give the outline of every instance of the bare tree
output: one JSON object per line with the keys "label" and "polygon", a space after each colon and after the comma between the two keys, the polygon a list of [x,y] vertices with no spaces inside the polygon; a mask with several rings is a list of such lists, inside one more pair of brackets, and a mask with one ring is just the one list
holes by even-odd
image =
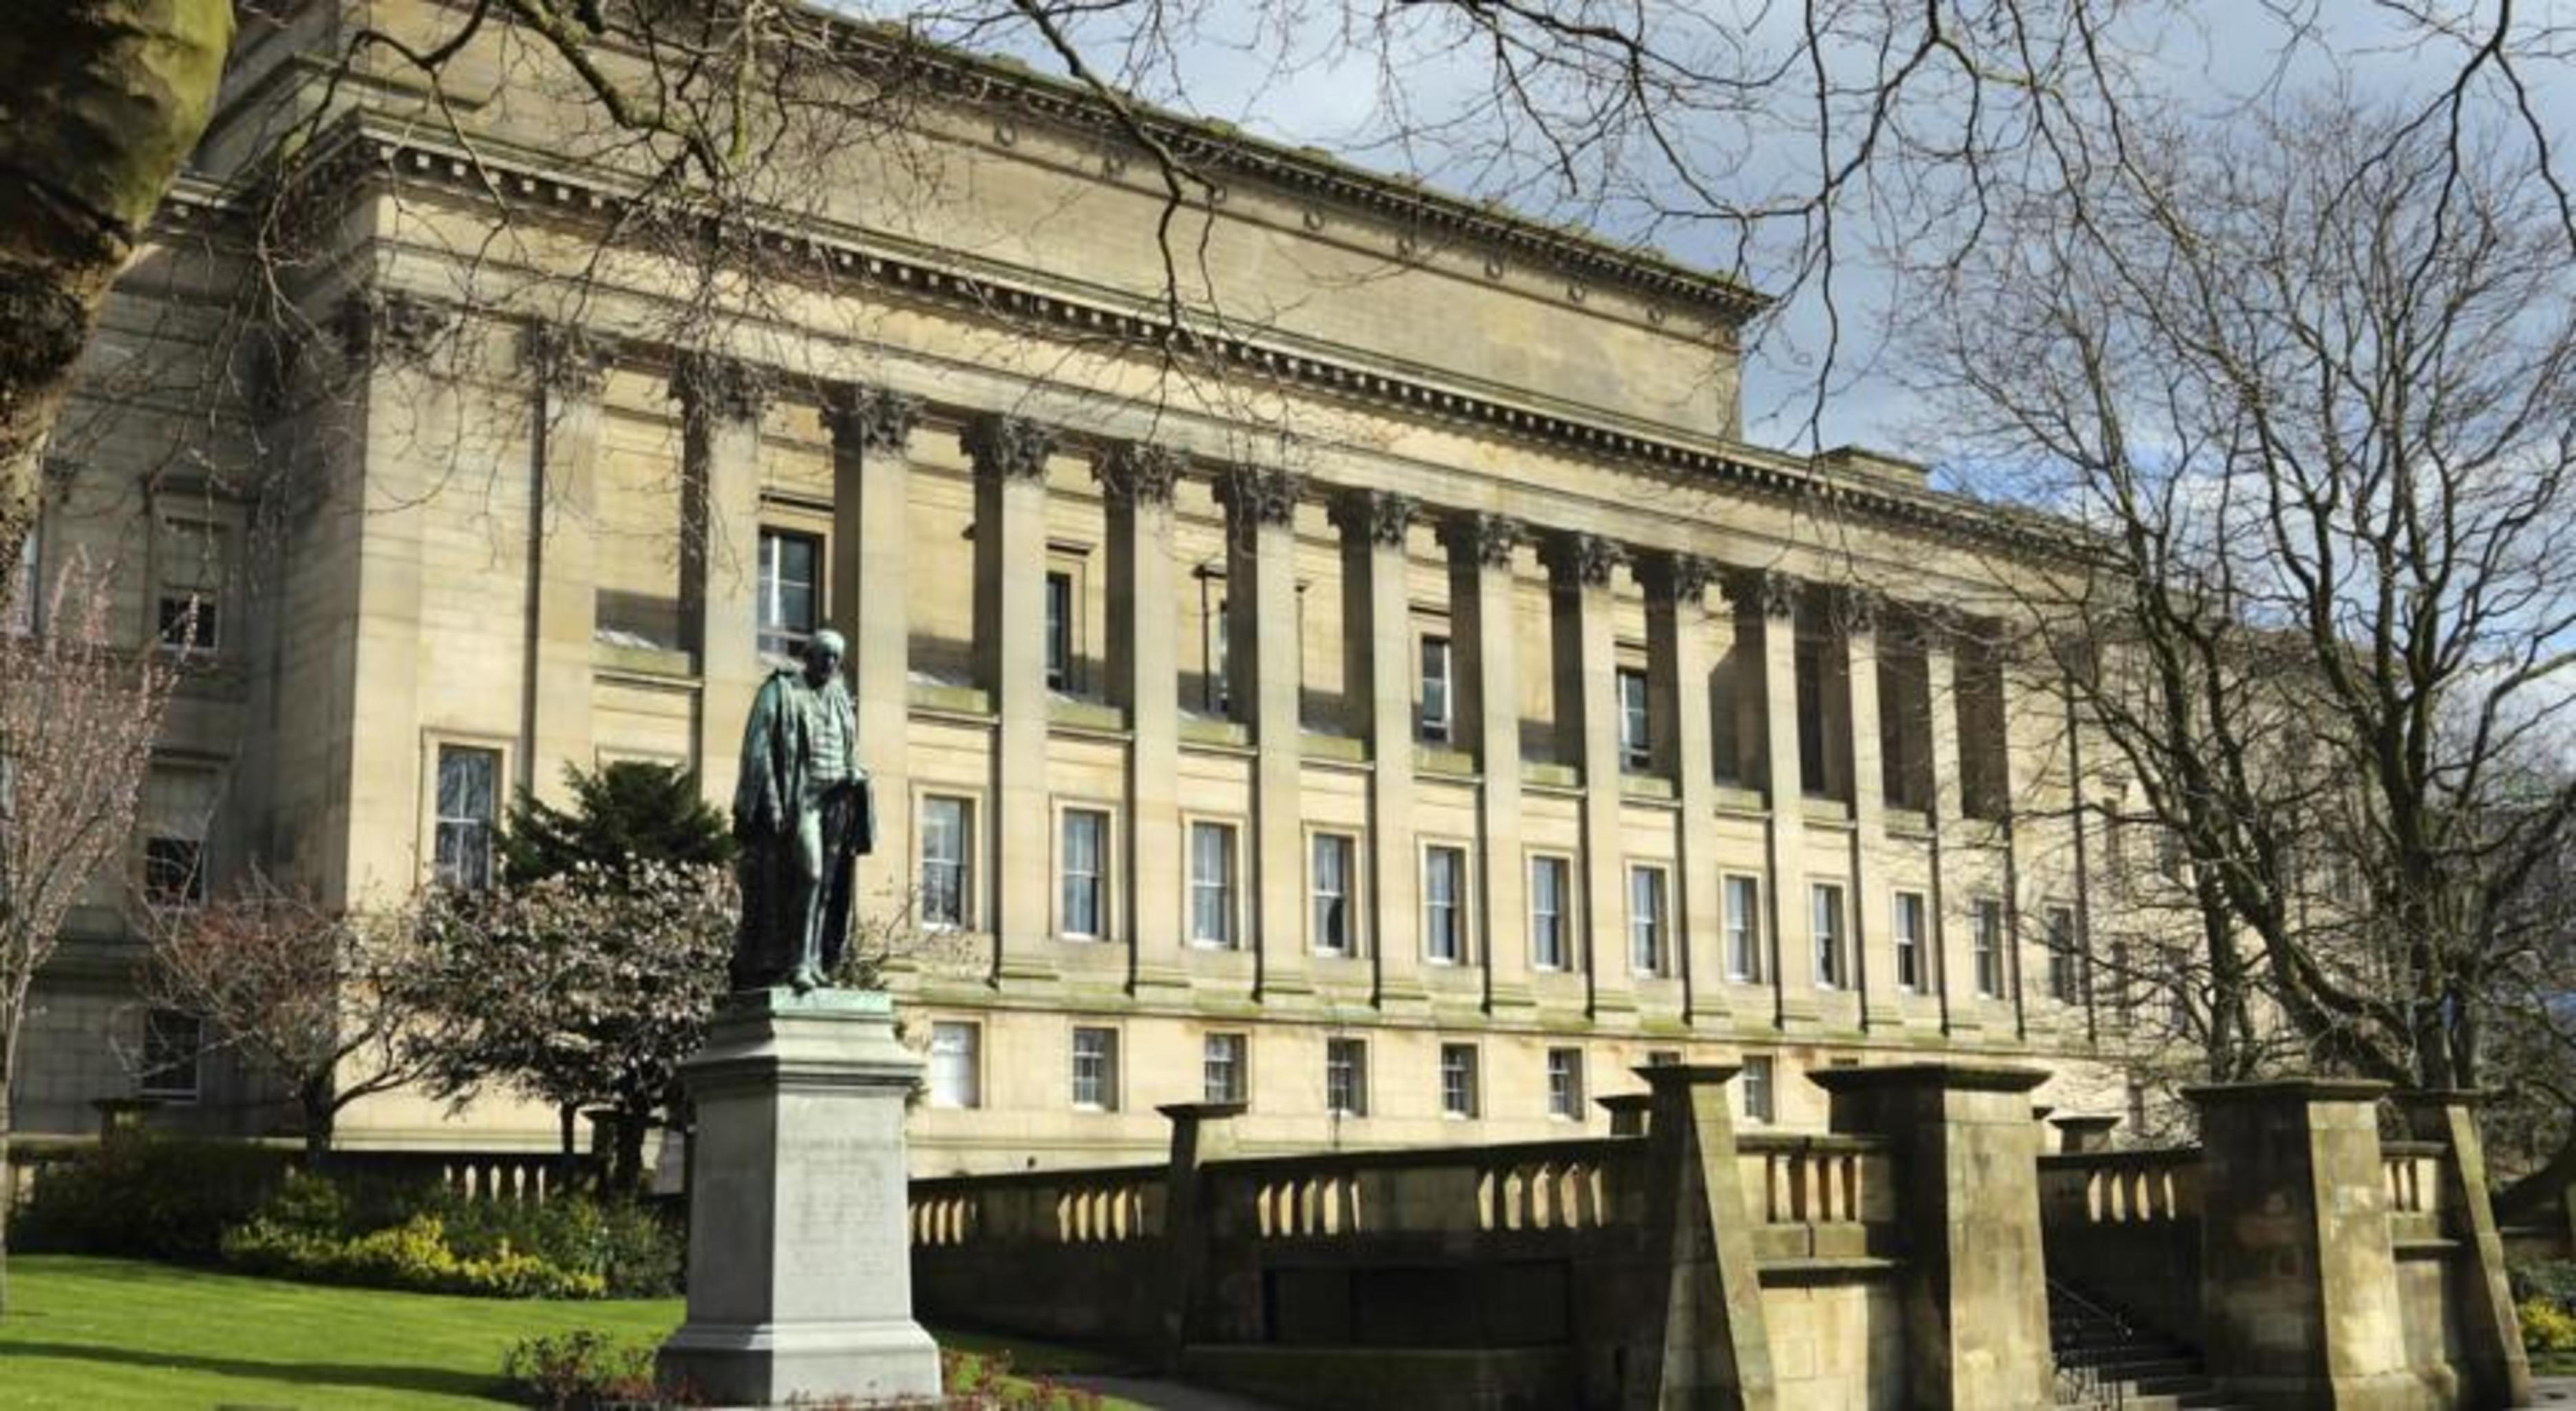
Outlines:
{"label": "bare tree", "polygon": [[[12,1129],[9,1097],[35,976],[56,949],[65,915],[87,893],[98,871],[122,856],[128,844],[141,784],[180,670],[177,662],[152,653],[136,656],[109,643],[109,579],[76,556],[62,567],[35,629],[0,631],[0,1193],[10,1189],[6,1150]],[[5,1250],[6,1198],[0,1198],[0,1313],[6,1309]]]}
{"label": "bare tree", "polygon": [[408,1002],[401,982],[410,965],[407,917],[365,918],[327,906],[307,890],[282,885],[255,867],[222,893],[194,906],[144,906],[152,948],[140,971],[138,989],[148,1003],[201,1018],[211,1047],[232,1049],[282,1079],[296,1097],[307,1161],[327,1160],[337,1114],[352,1102],[408,1084],[420,1071],[414,1048],[422,1018]]}
{"label": "bare tree", "polygon": [[2471,1086],[2484,1076],[2483,1030],[2528,942],[2496,924],[2564,843],[2576,787],[2524,767],[2542,741],[2563,737],[2576,639],[2576,566],[2565,558],[2576,451],[2576,301],[2557,190],[2546,167],[2487,125],[2428,125],[2409,113],[2331,95],[2246,122],[2232,135],[2137,128],[2082,186],[2001,213],[2012,234],[1956,268],[1924,337],[1935,387],[1962,410],[1961,451],[2013,495],[2064,516],[2066,558],[2024,597],[2037,629],[2023,645],[2068,690],[2133,787],[2130,809],[2183,842],[2185,887],[2224,1028],[2209,1051],[2212,1073],[2238,1073],[2260,1053],[2253,997],[2329,1067],[2433,1087]]}

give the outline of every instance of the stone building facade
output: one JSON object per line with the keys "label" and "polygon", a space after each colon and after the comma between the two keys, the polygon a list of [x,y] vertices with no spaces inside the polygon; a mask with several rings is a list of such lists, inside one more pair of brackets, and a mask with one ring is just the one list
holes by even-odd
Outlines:
{"label": "stone building facade", "polygon": [[[429,121],[375,53],[316,127],[303,212],[319,246],[282,280],[292,311],[238,316],[240,184],[310,106],[358,8],[315,2],[249,39],[166,239],[129,283],[59,453],[37,563],[88,547],[128,564],[119,611],[148,645],[174,602],[212,604],[216,623],[153,776],[134,877],[166,892],[260,862],[353,903],[487,877],[491,831],[513,788],[560,798],[563,767],[637,758],[692,765],[724,799],[753,689],[816,628],[842,631],[882,833],[858,880],[867,926],[902,939],[893,979],[933,1073],[911,1133],[924,1172],[1117,1159],[1161,1150],[1160,1103],[1239,1097],[1254,1149],[1489,1141],[1607,1128],[1594,1103],[1651,1058],[1742,1061],[1749,1121],[1820,1127],[1816,1068],[1946,1052],[2028,1055],[2055,1070],[2042,1102],[2120,1111],[2120,1015],[2086,984],[2082,941],[2114,898],[2082,819],[2063,701],[1988,649],[2030,550],[2012,523],[1884,455],[1781,453],[1742,440],[1737,334],[1762,301],[1737,283],[1225,132],[1172,126],[1216,184],[1178,335],[1164,319],[1160,185],[1072,91],[1014,68],[943,58],[903,141],[836,149],[797,199],[747,224],[757,278],[713,290],[669,247],[600,238],[631,207],[631,176],[525,48],[478,40],[450,84],[472,141]],[[121,986],[134,950],[108,885],[48,983],[21,1110],[32,1126],[77,1127],[145,1070],[174,1102],[188,1095]],[[391,1097],[349,1111],[352,1145],[543,1144],[552,1119],[493,1099],[463,1113]],[[252,1086],[193,1074],[199,1123],[256,1127]],[[366,6],[370,22],[426,37],[453,16],[428,2]]]}

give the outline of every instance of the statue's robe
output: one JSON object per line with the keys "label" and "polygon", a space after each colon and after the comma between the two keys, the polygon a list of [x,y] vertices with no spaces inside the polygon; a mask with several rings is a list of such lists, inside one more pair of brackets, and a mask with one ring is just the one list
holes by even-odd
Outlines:
{"label": "statue's robe", "polygon": [[[820,688],[808,687],[795,667],[774,671],[758,690],[746,726],[731,820],[741,848],[738,866],[743,910],[730,971],[734,989],[757,989],[788,982],[802,964],[827,977],[838,966],[848,942],[854,859],[872,850],[875,830],[873,793],[856,758],[856,712],[837,675]],[[816,747],[811,710],[837,710],[846,749],[846,787],[835,792],[819,817],[820,847],[810,854],[800,833]],[[814,865],[819,865],[820,887],[808,887]]]}

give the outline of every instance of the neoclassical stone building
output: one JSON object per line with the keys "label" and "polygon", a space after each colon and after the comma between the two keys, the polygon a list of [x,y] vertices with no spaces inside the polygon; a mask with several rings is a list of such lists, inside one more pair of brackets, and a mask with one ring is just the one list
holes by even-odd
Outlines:
{"label": "neoclassical stone building", "polygon": [[[883,832],[859,885],[932,1074],[912,1131],[922,1171],[1095,1161],[1161,1150],[1160,1103],[1239,1096],[1246,1141],[1277,1148],[1499,1140],[1606,1124],[1595,1105],[1653,1054],[1746,1058],[1746,1116],[1797,1128],[1822,1122],[1815,1068],[1948,1052],[2025,1056],[2057,1072],[2042,1101],[2119,1112],[2121,1016],[2087,985],[2080,952],[2119,896],[2081,822],[2064,703],[1988,649],[2030,547],[2013,524],[1881,454],[1784,454],[1742,440],[1736,334],[1763,301],[1738,283],[1228,132],[1169,126],[1217,190],[1168,324],[1159,181],[1075,91],[1014,68],[942,56],[903,137],[838,148],[739,234],[746,277],[707,280],[671,243],[627,235],[635,180],[526,46],[477,40],[435,119],[377,52],[314,130],[287,306],[244,316],[238,235],[261,163],[317,95],[361,8],[316,0],[244,42],[227,101],[159,249],[129,284],[59,454],[38,557],[98,548],[127,568],[120,609],[144,646],[192,599],[217,623],[155,772],[134,877],[173,901],[256,860],[357,905],[426,884],[481,885],[507,794],[561,795],[563,767],[637,758],[691,764],[724,799],[755,685],[818,627],[843,631]],[[149,1088],[208,1126],[257,1127],[256,1082],[174,1059],[186,1021],[135,1011],[122,887],[103,887],[48,986],[21,1111],[34,1126],[86,1127],[89,1101]],[[346,1115],[350,1145],[543,1145],[551,1118],[495,1099],[458,1114],[392,1097]],[[453,17],[428,1],[364,7],[371,22],[420,39]]]}

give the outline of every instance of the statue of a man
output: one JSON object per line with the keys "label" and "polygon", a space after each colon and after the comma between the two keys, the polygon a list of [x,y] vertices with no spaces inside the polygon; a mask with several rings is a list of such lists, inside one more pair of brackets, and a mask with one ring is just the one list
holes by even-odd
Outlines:
{"label": "statue of a man", "polygon": [[733,989],[744,990],[787,984],[802,993],[828,984],[847,943],[853,859],[872,850],[874,830],[873,797],[857,756],[855,708],[839,673],[846,643],[828,629],[809,639],[800,666],[777,669],[759,688],[746,727],[732,812],[733,832],[742,845],[739,863],[743,908],[730,973]]}

